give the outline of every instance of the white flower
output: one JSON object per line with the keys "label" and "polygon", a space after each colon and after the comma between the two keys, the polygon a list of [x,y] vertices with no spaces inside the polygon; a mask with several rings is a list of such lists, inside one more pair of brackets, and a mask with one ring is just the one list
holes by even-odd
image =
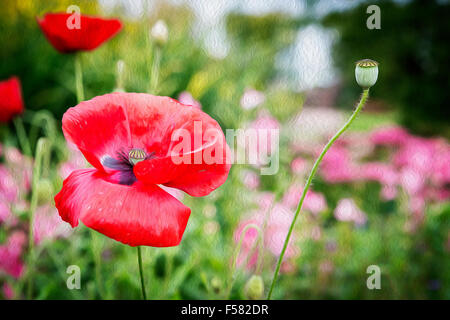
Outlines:
{"label": "white flower", "polygon": [[153,40],[159,45],[163,45],[167,42],[169,33],[168,28],[166,24],[163,20],[158,20],[153,26],[150,33]]}

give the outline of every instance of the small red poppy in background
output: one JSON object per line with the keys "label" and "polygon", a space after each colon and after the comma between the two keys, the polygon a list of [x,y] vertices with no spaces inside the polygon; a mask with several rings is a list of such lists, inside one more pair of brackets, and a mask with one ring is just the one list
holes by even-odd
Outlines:
{"label": "small red poppy in background", "polygon": [[12,77],[9,79],[4,81],[0,81],[0,122],[7,122],[12,119],[16,115],[23,113],[24,105],[22,95],[20,80],[16,77]]}
{"label": "small red poppy in background", "polygon": [[86,51],[95,49],[118,33],[122,27],[122,23],[117,19],[106,19],[90,16],[80,15],[79,25],[71,25],[70,19],[74,16],[68,13],[48,13],[42,18],[37,18],[40,27],[46,37],[56,50],[62,53],[71,53],[79,51]]}
{"label": "small red poppy in background", "polygon": [[[176,246],[180,242],[190,215],[190,209],[160,187],[160,185],[179,189],[193,196],[205,196],[225,182],[231,165],[226,161],[229,150],[224,136],[217,122],[198,108],[184,105],[173,99],[140,93],[113,93],[97,97],[69,109],[63,116],[62,127],[66,139],[75,144],[94,168],[73,171],[63,184],[62,190],[55,196],[55,204],[62,219],[76,228],[80,220],[87,226],[109,237],[131,246],[144,245],[158,247]],[[182,149],[175,151],[177,144],[173,134],[178,128],[189,134],[189,150]],[[177,164],[173,160],[175,154],[203,160]],[[204,160],[206,154],[220,155],[224,161],[213,162]],[[204,135],[209,129],[219,133],[213,139],[205,139]]]}

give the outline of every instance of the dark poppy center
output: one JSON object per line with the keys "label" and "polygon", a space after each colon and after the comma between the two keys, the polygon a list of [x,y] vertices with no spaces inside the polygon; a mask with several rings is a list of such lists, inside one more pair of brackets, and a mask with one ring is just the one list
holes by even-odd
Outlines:
{"label": "dark poppy center", "polygon": [[143,149],[133,148],[127,152],[123,151],[117,152],[116,157],[107,156],[102,160],[102,164],[106,167],[118,171],[119,179],[118,183],[125,185],[131,185],[138,180],[137,179],[133,171],[133,166],[139,162],[148,159],[152,157],[154,153],[147,154]]}

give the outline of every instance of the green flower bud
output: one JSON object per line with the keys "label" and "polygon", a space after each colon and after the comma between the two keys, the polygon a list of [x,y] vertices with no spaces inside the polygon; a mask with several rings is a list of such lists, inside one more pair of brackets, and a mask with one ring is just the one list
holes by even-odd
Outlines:
{"label": "green flower bud", "polygon": [[368,89],[376,83],[378,76],[378,62],[370,59],[364,59],[356,62],[355,73],[355,77],[358,84],[364,89]]}
{"label": "green flower bud", "polygon": [[166,24],[163,20],[158,20],[151,29],[150,33],[152,38],[158,46],[163,46],[167,42],[169,34],[169,32],[168,28]]}
{"label": "green flower bud", "polygon": [[247,299],[256,300],[260,299],[263,296],[264,292],[264,285],[262,277],[257,275],[252,275],[248,281],[247,282],[244,288],[244,292],[245,296]]}
{"label": "green flower bud", "polygon": [[39,204],[43,204],[51,201],[54,195],[53,193],[54,193],[53,185],[51,181],[47,179],[43,179],[37,182],[36,189],[38,202]]}
{"label": "green flower bud", "polygon": [[213,277],[210,284],[212,289],[215,293],[217,293],[221,292],[222,288],[222,281],[218,278],[217,277]]}

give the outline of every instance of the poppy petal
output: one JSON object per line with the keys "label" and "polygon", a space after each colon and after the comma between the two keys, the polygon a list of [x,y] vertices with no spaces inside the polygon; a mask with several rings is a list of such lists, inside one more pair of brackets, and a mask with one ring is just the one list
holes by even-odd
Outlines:
{"label": "poppy petal", "polygon": [[22,113],[24,106],[20,82],[17,77],[11,77],[10,79],[0,82],[0,122],[6,122],[16,115]]}
{"label": "poppy petal", "polygon": [[98,103],[99,97],[88,101],[82,102],[75,107],[69,108],[63,116],[62,123],[63,132],[67,140],[75,144],[85,157],[88,162],[101,171],[105,171],[101,161],[107,157],[115,157],[120,150],[129,148],[130,142],[130,137],[126,113],[123,107],[119,104],[115,104],[110,101],[103,103]]}
{"label": "poppy petal", "polygon": [[[139,93],[114,93],[97,97],[68,110],[63,117],[63,130],[66,138],[76,144],[90,163],[100,170],[104,170],[105,159],[115,158],[117,152],[125,152],[126,156],[132,148],[143,149],[147,154],[149,159],[139,162],[134,168],[134,173],[139,180],[147,184],[163,184],[180,189],[194,196],[203,196],[220,186],[226,179],[231,165],[227,157],[230,153],[223,133],[218,123],[204,112],[194,107],[184,105],[171,98]],[[173,158],[183,159],[182,164]],[[184,159],[190,159],[186,163]]]}
{"label": "poppy petal", "polygon": [[[128,118],[133,145],[156,154],[149,159],[139,162],[134,168],[134,172],[137,178],[146,183],[155,184],[162,184],[180,189],[193,196],[205,196],[225,182],[231,166],[229,159],[230,151],[222,131],[218,123],[208,115],[197,108],[184,105],[173,99],[166,97],[151,96],[151,101],[146,97],[150,96],[134,94],[141,99],[147,99],[141,103],[128,104]],[[177,148],[181,143],[185,143],[184,148]]]}
{"label": "poppy petal", "polygon": [[164,247],[175,246],[179,244],[185,229],[190,213],[190,209],[156,185],[144,185],[140,181],[130,186],[115,184],[107,181],[107,176],[96,169],[75,170],[64,182],[62,190],[55,196],[55,204],[62,219],[75,227],[80,219],[87,226],[107,236],[130,246],[137,246],[144,245],[158,247]]}
{"label": "poppy petal", "polygon": [[77,23],[75,14],[61,13],[48,13],[42,18],[38,18],[37,21],[45,36],[55,49],[62,53],[67,53],[79,51],[86,51],[95,49],[119,32],[123,26],[119,19],[106,19],[84,15],[79,15],[79,27],[75,25]]}

